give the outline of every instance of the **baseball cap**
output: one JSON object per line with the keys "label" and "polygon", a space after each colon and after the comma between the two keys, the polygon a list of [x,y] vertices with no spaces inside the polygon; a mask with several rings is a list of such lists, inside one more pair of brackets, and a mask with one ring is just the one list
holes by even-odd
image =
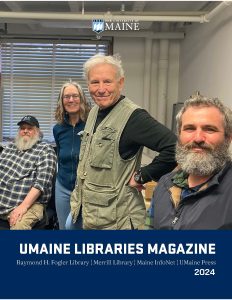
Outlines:
{"label": "baseball cap", "polygon": [[39,124],[38,120],[33,116],[29,115],[25,116],[21,119],[21,121],[17,123],[18,126],[22,125],[24,123],[34,126],[38,127],[38,128],[40,127]]}

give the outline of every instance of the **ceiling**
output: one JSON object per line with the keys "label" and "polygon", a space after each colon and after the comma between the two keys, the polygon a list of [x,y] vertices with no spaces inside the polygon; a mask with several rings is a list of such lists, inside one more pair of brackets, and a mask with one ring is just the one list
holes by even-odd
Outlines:
{"label": "ceiling", "polygon": [[[221,3],[217,1],[0,1],[0,33],[1,37],[12,36],[26,36],[30,35],[51,36],[77,36],[92,35],[96,34],[92,30],[92,18],[98,18],[123,19],[139,20],[140,31],[145,32],[159,32],[161,29],[161,24],[166,23],[170,24],[171,31],[183,31],[186,25],[190,25],[195,22],[194,18],[198,18],[208,13]],[[104,35],[110,34],[104,31]]]}

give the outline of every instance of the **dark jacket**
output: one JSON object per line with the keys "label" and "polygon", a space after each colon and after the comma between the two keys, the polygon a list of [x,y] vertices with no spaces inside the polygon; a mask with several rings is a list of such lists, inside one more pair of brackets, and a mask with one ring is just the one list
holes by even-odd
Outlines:
{"label": "dark jacket", "polygon": [[180,196],[181,188],[175,185],[172,180],[176,172],[170,173],[162,177],[154,193],[153,199],[154,203],[154,229],[169,229],[180,230],[201,229],[205,230],[218,229],[232,229],[232,162],[228,162],[224,168],[219,173],[215,175],[198,191],[186,196],[181,200],[176,209],[173,203],[173,199]]}
{"label": "dark jacket", "polygon": [[75,185],[77,168],[79,161],[79,155],[81,139],[80,132],[84,130],[85,123],[81,121],[74,126],[70,125],[66,119],[65,122],[61,124],[56,124],[53,129],[53,133],[57,147],[58,163],[58,169],[57,178],[61,185],[62,185],[66,188],[71,191],[73,190]]}

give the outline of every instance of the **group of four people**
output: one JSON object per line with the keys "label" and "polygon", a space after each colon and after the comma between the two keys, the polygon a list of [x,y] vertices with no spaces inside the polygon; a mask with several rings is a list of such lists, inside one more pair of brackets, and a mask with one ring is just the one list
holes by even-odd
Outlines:
{"label": "group of four people", "polygon": [[[124,82],[124,72],[119,58],[114,56],[95,55],[85,63],[84,70],[90,94],[95,104],[91,111],[81,86],[74,82],[69,82],[63,85],[60,91],[55,116],[57,122],[53,131],[57,147],[58,166],[55,191],[57,215],[60,229],[144,229],[146,211],[142,191],[145,183],[152,180],[157,181],[162,177],[154,193],[149,213],[152,228],[159,229],[232,229],[232,206],[230,176],[232,170],[229,149],[232,133],[232,117],[231,110],[227,108],[217,99],[208,99],[199,95],[187,101],[177,117],[178,137],[168,129],[153,118],[148,113],[122,94]],[[9,220],[10,229],[31,229],[43,214],[35,212],[35,205],[44,208],[51,194],[51,182],[55,172],[56,156],[52,148],[38,139],[28,145],[27,144],[39,129],[38,121],[33,116],[25,116],[18,125],[23,147],[18,145],[17,141],[4,149],[0,157],[0,219]],[[144,146],[159,153],[149,165],[141,167],[142,150]]]}

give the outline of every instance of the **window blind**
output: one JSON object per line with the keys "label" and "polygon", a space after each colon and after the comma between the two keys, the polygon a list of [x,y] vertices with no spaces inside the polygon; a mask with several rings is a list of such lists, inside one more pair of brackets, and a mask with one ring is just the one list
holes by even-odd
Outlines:
{"label": "window blind", "polygon": [[88,42],[84,41],[79,43],[65,43],[53,42],[49,43],[33,42],[1,42],[1,77],[2,99],[2,131],[3,141],[14,138],[18,129],[17,122],[24,116],[28,114],[35,116],[39,120],[41,128],[44,134],[44,139],[48,141],[53,141],[52,129],[55,123],[54,116],[59,90],[63,83],[71,79],[80,83],[84,89],[90,101],[87,89],[87,84],[83,76],[83,65],[87,59],[97,53],[108,54],[109,45],[109,41],[102,42],[100,41]]}

